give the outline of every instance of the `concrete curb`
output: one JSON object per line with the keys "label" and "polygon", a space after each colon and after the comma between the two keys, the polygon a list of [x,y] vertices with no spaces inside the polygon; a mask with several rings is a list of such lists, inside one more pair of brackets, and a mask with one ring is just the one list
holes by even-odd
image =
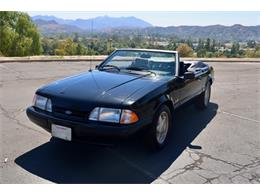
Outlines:
{"label": "concrete curb", "polygon": [[[38,62],[65,61],[100,61],[104,60],[107,56],[101,55],[103,56],[38,56],[18,57],[0,57],[0,63],[11,62]],[[198,60],[206,62],[259,62],[260,64],[260,58],[181,58],[181,60],[186,61],[196,61]]]}
{"label": "concrete curb", "polygon": [[196,61],[211,62],[257,62],[255,63],[259,62],[260,64],[260,58],[181,58],[181,60],[186,61]]}
{"label": "concrete curb", "polygon": [[60,61],[100,61],[104,60],[107,56],[103,56],[104,55],[100,56],[37,56],[19,57],[0,57],[0,63],[9,62],[43,62]]}

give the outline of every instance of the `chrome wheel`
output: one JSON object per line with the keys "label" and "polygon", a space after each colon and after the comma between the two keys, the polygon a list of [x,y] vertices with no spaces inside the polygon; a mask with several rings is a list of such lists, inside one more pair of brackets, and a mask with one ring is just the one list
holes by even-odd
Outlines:
{"label": "chrome wheel", "polygon": [[162,144],[164,142],[168,132],[169,126],[169,117],[167,112],[163,111],[163,113],[162,111],[158,118],[156,129],[156,138],[159,144]]}
{"label": "chrome wheel", "polygon": [[209,102],[210,94],[210,88],[208,83],[205,90],[204,101],[204,105],[207,106]]}

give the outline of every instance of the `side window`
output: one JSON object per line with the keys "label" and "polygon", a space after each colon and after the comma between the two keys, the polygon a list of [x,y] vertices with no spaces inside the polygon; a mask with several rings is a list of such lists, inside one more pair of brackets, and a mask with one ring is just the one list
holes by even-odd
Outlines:
{"label": "side window", "polygon": [[206,71],[208,66],[208,65],[200,61],[196,62],[195,62],[187,69],[190,71],[197,71],[195,72],[200,71]]}

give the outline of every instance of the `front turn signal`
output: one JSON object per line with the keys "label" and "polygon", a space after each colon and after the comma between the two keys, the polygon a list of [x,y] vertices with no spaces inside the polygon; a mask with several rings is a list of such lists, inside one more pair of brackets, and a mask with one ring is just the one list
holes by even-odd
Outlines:
{"label": "front turn signal", "polygon": [[136,113],[130,110],[122,110],[122,112],[120,122],[122,124],[131,124],[137,122],[139,119]]}

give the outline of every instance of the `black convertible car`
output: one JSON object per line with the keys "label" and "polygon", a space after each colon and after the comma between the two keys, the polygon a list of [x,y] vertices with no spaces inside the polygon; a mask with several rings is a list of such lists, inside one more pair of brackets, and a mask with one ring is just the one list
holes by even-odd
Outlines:
{"label": "black convertible car", "polygon": [[30,120],[50,132],[52,136],[69,141],[91,136],[120,136],[124,137],[135,133],[141,129],[146,129],[149,136],[147,137],[152,145],[158,148],[162,147],[166,143],[168,131],[174,126],[172,118],[174,110],[189,100],[194,99],[197,107],[204,110],[208,105],[210,98],[211,86],[214,79],[214,73],[213,68],[200,61],[194,62],[181,62],[177,51],[138,49],[118,49],[93,70],[88,71],[78,75],[69,77],[52,83],[37,90],[33,101],[33,105],[27,108],[27,114]]}

